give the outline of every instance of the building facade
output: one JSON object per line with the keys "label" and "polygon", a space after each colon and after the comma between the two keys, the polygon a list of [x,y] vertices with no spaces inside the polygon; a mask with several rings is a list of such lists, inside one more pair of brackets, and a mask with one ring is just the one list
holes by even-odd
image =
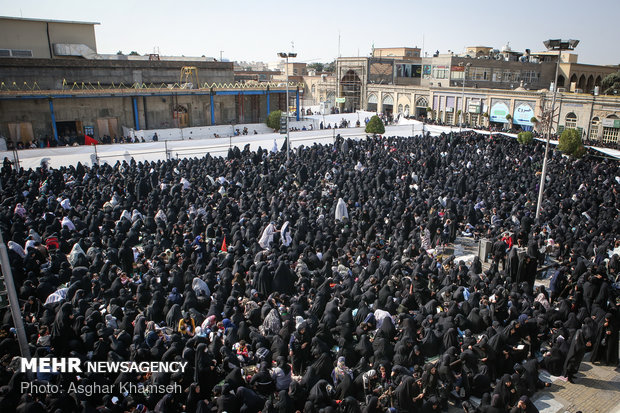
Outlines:
{"label": "building facade", "polygon": [[[243,81],[235,81],[233,63],[216,61],[211,58],[164,57],[156,55],[146,56],[103,55],[97,54],[93,23],[9,18],[0,19],[0,47],[0,135],[6,137],[8,142],[28,142],[36,138],[42,140],[51,136],[57,141],[59,137],[89,135],[100,138],[104,136],[125,136],[128,130],[189,127],[222,124],[263,122],[270,111],[286,108],[286,84],[263,83],[247,84]],[[304,91],[296,86],[290,92],[290,99],[294,107]]]}
{"label": "building facade", "polygon": [[[519,54],[506,46],[501,52],[487,47],[469,47],[467,56],[442,55],[406,60],[399,57],[359,57],[338,59],[335,83],[316,82],[316,95],[321,103],[335,101],[339,111],[346,112],[362,109],[393,116],[422,117],[450,125],[457,125],[462,122],[472,126],[490,126],[520,130],[532,130],[551,106],[553,84],[558,54]],[[557,98],[553,130],[560,134],[566,127],[578,130],[584,138],[608,143],[619,142],[620,122],[620,97],[599,95],[595,89],[605,75],[618,71],[618,67],[577,64],[576,55],[563,53],[559,73],[566,73],[571,82],[571,91],[563,87],[559,76]],[[584,85],[590,94],[577,86]]]}

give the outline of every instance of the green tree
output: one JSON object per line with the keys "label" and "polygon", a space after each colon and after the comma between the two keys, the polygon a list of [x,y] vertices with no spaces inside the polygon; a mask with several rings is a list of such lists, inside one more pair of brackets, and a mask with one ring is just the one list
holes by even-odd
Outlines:
{"label": "green tree", "polygon": [[325,72],[334,73],[336,69],[336,62],[335,60],[330,63],[325,64],[323,68],[324,73]]}
{"label": "green tree", "polygon": [[275,130],[279,130],[280,126],[280,119],[282,115],[282,111],[278,110],[274,111],[272,111],[268,116],[266,122],[267,126]]}
{"label": "green tree", "polygon": [[601,86],[601,90],[602,88],[604,94],[609,95],[620,94],[620,71],[607,75],[602,81]]}
{"label": "green tree", "polygon": [[116,54],[117,55],[123,55],[123,53],[120,49]]}
{"label": "green tree", "polygon": [[366,133],[378,134],[382,134],[385,133],[385,127],[381,119],[376,115],[373,115],[367,124],[365,130]]}
{"label": "green tree", "polygon": [[517,139],[520,144],[522,144],[526,145],[532,143],[533,139],[533,135],[532,132],[527,131],[523,131],[523,132],[518,133]]}
{"label": "green tree", "polygon": [[580,134],[576,129],[565,129],[562,133],[559,139],[558,149],[563,153],[569,155],[576,157],[581,157],[585,152],[585,148],[584,148]]}
{"label": "green tree", "polygon": [[307,68],[316,70],[316,72],[322,72],[324,69],[325,64],[317,62],[316,63],[312,63],[307,65]]}
{"label": "green tree", "polygon": [[139,53],[135,51],[132,51],[128,54],[131,56],[140,56],[140,54]]}

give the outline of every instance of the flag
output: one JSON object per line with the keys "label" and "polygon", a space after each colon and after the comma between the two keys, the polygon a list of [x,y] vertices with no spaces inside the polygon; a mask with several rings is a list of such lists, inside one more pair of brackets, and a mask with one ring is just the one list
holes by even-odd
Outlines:
{"label": "flag", "polygon": [[85,135],[85,145],[97,145],[99,142],[95,139],[88,135]]}
{"label": "flag", "polygon": [[225,235],[222,243],[221,250],[223,252],[227,252],[227,248],[226,241]]}

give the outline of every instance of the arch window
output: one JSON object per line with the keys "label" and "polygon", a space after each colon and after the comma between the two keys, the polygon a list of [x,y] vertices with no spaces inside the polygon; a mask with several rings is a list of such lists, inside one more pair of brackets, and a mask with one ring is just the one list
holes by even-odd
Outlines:
{"label": "arch window", "polygon": [[572,112],[571,112],[565,116],[565,128],[568,129],[575,129],[577,125],[577,116]]}
{"label": "arch window", "polygon": [[591,124],[589,132],[589,139],[592,140],[598,140],[598,133],[599,129],[600,121],[598,117],[594,117],[591,121]]}

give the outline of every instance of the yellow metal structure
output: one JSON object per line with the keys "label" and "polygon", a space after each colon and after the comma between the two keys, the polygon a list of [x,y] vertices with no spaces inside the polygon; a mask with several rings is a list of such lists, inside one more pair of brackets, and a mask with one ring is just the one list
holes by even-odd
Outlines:
{"label": "yellow metal structure", "polygon": [[181,70],[180,79],[179,83],[187,88],[195,88],[193,87],[200,88],[200,83],[198,77],[198,71],[197,67],[193,66],[184,66]]}

